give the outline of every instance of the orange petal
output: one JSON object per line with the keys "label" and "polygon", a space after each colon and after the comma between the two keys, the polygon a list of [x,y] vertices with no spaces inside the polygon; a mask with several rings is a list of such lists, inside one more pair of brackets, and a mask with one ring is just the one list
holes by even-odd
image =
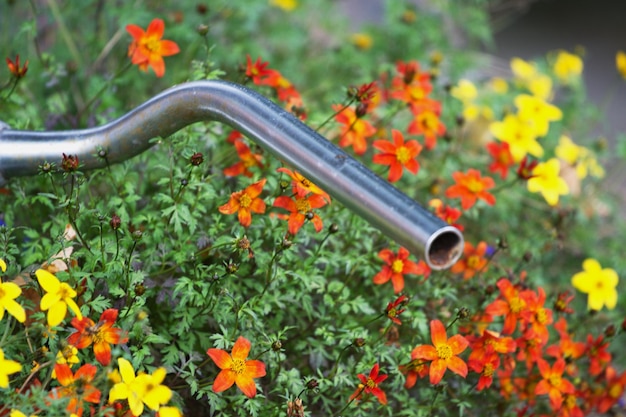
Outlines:
{"label": "orange petal", "polygon": [[376,284],[382,284],[388,282],[391,277],[391,269],[386,265],[384,265],[382,270],[373,277],[373,282]]}
{"label": "orange petal", "polygon": [[235,378],[235,383],[239,388],[247,397],[251,398],[255,397],[256,393],[256,386],[252,378],[245,375],[240,375]]}
{"label": "orange petal", "polygon": [[145,32],[142,28],[138,26],[133,24],[130,24],[126,26],[126,30],[135,40],[139,40],[143,37]]}
{"label": "orange petal", "polygon": [[402,274],[398,272],[398,274],[394,273],[391,277],[392,284],[394,289],[394,293],[398,293],[402,291],[404,287],[404,279]]}
{"label": "orange petal", "polygon": [[155,54],[151,54],[149,60],[149,64],[152,68],[154,71],[157,77],[161,77],[164,75],[165,71],[165,64],[162,57],[159,55]]}
{"label": "orange petal", "polygon": [[98,362],[104,366],[106,366],[110,363],[111,359],[111,349],[109,344],[105,341],[101,341],[94,344],[93,348],[95,357]]}
{"label": "orange petal", "polygon": [[261,194],[263,188],[267,180],[265,178],[261,180],[252,184],[245,189],[245,190],[249,197],[253,199],[257,197]]}
{"label": "orange petal", "polygon": [[462,352],[466,349],[469,343],[466,338],[460,335],[455,335],[453,336],[447,340],[448,345],[451,347],[453,355],[457,355]]}
{"label": "orange petal", "polygon": [[298,210],[296,204],[290,197],[284,196],[278,196],[274,201],[272,206],[277,207],[285,209],[291,212],[297,212]]}
{"label": "orange petal", "polygon": [[419,345],[413,349],[411,357],[415,359],[419,359],[432,360],[438,359],[438,355],[436,350],[434,346],[428,345]]}
{"label": "orange petal", "polygon": [[251,214],[249,209],[240,208],[238,212],[238,219],[241,225],[245,227],[246,227],[250,226],[251,222]]}
{"label": "orange petal", "polygon": [[249,340],[248,340],[242,336],[240,336],[235,343],[232,350],[231,354],[233,359],[237,359],[244,360],[248,357],[249,352],[251,348],[251,344]]}
{"label": "orange petal", "polygon": [[74,381],[74,377],[73,373],[70,368],[67,364],[60,364],[56,363],[54,368],[57,380],[62,386],[66,386],[71,385]]}
{"label": "orange petal", "polygon": [[218,375],[215,380],[213,384],[212,389],[215,393],[218,393],[224,391],[232,386],[235,381],[235,373],[228,369],[223,369]]}
{"label": "orange petal", "polygon": [[258,360],[247,360],[246,363],[246,369],[245,374],[251,378],[259,378],[265,376],[266,374],[265,364]]}
{"label": "orange petal", "polygon": [[210,357],[220,369],[229,369],[232,365],[232,359],[230,355],[225,351],[221,349],[211,348],[207,350],[207,353]]}
{"label": "orange petal", "polygon": [[250,209],[252,212],[261,214],[265,212],[266,208],[266,204],[263,200],[259,198],[255,198],[251,203],[250,205]]}
{"label": "orange petal", "polygon": [[160,48],[159,52],[161,56],[170,56],[176,54],[180,52],[179,46],[173,41],[167,40],[162,40],[160,43]]}
{"label": "orange petal", "polygon": [[296,235],[300,228],[304,225],[305,221],[305,216],[301,213],[296,212],[291,214],[288,219],[288,230],[291,235]]}
{"label": "orange petal", "polygon": [[155,18],[152,21],[149,25],[147,29],[146,34],[148,36],[154,36],[159,39],[162,38],[164,31],[164,27],[165,27],[164,23],[162,19]]}
{"label": "orange petal", "polygon": [[445,328],[441,321],[437,320],[431,320],[430,324],[431,336],[432,342],[435,347],[442,344],[445,344],[447,341],[446,329]]}
{"label": "orange petal", "polygon": [[446,364],[444,360],[436,360],[431,363],[429,372],[430,378],[430,383],[434,385],[439,383],[443,377],[447,368]]}
{"label": "orange petal", "polygon": [[448,360],[447,367],[453,372],[463,377],[467,377],[468,370],[467,365],[463,360],[456,356],[453,356]]}
{"label": "orange petal", "polygon": [[82,366],[76,371],[76,372],[74,376],[75,379],[81,379],[84,381],[92,381],[94,378],[96,374],[97,370],[96,366],[95,366],[91,364],[86,364]]}

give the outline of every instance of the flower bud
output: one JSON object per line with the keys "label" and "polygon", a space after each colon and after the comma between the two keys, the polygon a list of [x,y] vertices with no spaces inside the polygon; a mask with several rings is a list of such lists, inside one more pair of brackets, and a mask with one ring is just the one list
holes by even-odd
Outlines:
{"label": "flower bud", "polygon": [[118,215],[114,213],[111,217],[110,222],[109,221],[110,227],[114,230],[118,230],[121,225],[121,219]]}
{"label": "flower bud", "polygon": [[355,347],[360,348],[364,346],[365,346],[366,342],[367,341],[363,338],[356,338],[355,340],[354,338],[353,344]]}
{"label": "flower bud", "polygon": [[77,170],[79,165],[79,163],[78,156],[74,155],[69,155],[69,156],[63,153],[62,156],[62,161],[61,166],[64,171],[69,172],[73,172]]}
{"label": "flower bud", "polygon": [[197,152],[190,157],[190,161],[191,165],[195,166],[199,166],[204,160],[203,155],[204,154]]}

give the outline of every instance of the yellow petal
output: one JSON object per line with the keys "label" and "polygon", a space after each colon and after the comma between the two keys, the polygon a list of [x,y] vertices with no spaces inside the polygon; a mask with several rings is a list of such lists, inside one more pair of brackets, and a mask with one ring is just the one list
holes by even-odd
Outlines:
{"label": "yellow petal", "polygon": [[67,313],[67,304],[61,301],[59,301],[51,306],[48,312],[47,321],[48,319],[48,326],[53,327],[59,325],[64,319]]}
{"label": "yellow petal", "polygon": [[57,277],[47,271],[42,269],[38,269],[35,273],[37,278],[40,285],[46,292],[51,293],[55,293],[59,291],[60,287],[60,282]]}
{"label": "yellow petal", "polygon": [[4,260],[2,259],[0,259],[0,270],[1,268],[2,272],[6,272],[6,264]]}

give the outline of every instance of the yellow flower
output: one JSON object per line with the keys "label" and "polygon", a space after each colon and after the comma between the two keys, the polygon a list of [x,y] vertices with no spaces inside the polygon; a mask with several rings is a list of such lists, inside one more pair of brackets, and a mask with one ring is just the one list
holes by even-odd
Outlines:
{"label": "yellow flower", "polygon": [[[9,415],[9,417],[27,417],[25,414],[20,411],[12,409]],[[36,417],[35,415],[31,415],[28,417]]]}
{"label": "yellow flower", "polygon": [[614,309],[617,302],[617,294],[616,287],[618,283],[618,275],[613,269],[607,268],[602,269],[601,265],[594,259],[588,258],[583,263],[583,271],[576,274],[572,277],[572,285],[581,292],[588,294],[588,308],[592,310],[601,310],[604,305],[609,309]]}
{"label": "yellow flower", "polygon": [[537,97],[524,94],[520,94],[515,99],[515,104],[518,109],[518,116],[523,120],[530,121],[534,125],[536,136],[544,136],[548,133],[549,127],[549,122],[554,121],[562,120],[562,111],[557,107],[544,101],[543,99]]}
{"label": "yellow flower", "polygon": [[592,151],[587,148],[575,144],[568,136],[562,135],[559,140],[559,144],[555,149],[556,156],[576,169],[577,177],[580,179],[584,179],[589,174],[597,178],[602,178],[605,174],[603,167],[598,163]]}
{"label": "yellow flower", "polygon": [[516,57],[511,60],[510,65],[512,71],[515,77],[523,81],[528,81],[533,78],[537,75],[537,71],[534,64],[530,63],[519,58]]}
{"label": "yellow flower", "polygon": [[470,102],[474,100],[478,95],[478,91],[474,84],[470,81],[465,79],[461,79],[456,86],[453,87],[450,92],[452,96],[464,103]]}
{"label": "yellow flower", "polygon": [[68,306],[73,311],[78,319],[82,319],[82,315],[79,308],[73,299],[77,294],[75,290],[70,287],[67,283],[60,282],[57,277],[45,270],[39,268],[35,273],[39,283],[46,293],[42,298],[40,303],[40,307],[42,311],[48,310],[47,320],[50,327],[56,326],[62,322],[66,315]]}
{"label": "yellow flower", "polygon": [[136,376],[133,368],[129,361],[119,357],[118,361],[119,371],[121,378],[121,382],[116,383],[109,392],[109,402],[113,402],[117,400],[127,399],[132,413],[137,416],[141,415],[144,410],[144,404],[154,411],[159,410],[160,405],[166,403],[171,399],[172,393],[169,388],[161,384],[165,377],[166,373],[165,368],[158,368],[152,375],[141,373]]}
{"label": "yellow flower", "polygon": [[498,77],[494,77],[490,80],[489,85],[490,87],[495,93],[500,94],[504,94],[508,92],[508,84],[506,80],[502,78]]}
{"label": "yellow flower", "polygon": [[[5,309],[10,314],[16,318],[20,323],[24,322],[26,318],[24,308],[14,300],[21,295],[22,291],[18,285],[12,282],[2,283],[0,280],[0,321],[4,316]],[[0,267],[4,271],[6,270],[6,266],[2,260]]]}
{"label": "yellow flower", "polygon": [[553,71],[562,83],[568,83],[581,74],[583,70],[583,62],[580,56],[563,51],[560,51],[553,65]]}
{"label": "yellow flower", "polygon": [[9,375],[22,371],[22,365],[15,361],[5,359],[3,350],[0,348],[0,388],[6,388],[9,386],[9,382],[8,375]]}
{"label": "yellow flower", "polygon": [[297,0],[270,0],[270,5],[283,9],[285,11],[289,12],[294,10],[298,5],[298,4]]}
{"label": "yellow flower", "polygon": [[370,35],[365,33],[356,33],[351,36],[351,41],[353,45],[362,50],[366,50],[372,47],[373,41]]}
{"label": "yellow flower", "polygon": [[542,147],[537,141],[537,137],[532,124],[516,115],[509,114],[501,121],[493,122],[490,126],[490,130],[494,137],[501,141],[508,143],[512,155],[515,162],[519,162],[528,154],[538,157],[543,156],[544,151]]}
{"label": "yellow flower", "polygon": [[[66,364],[71,368],[75,364],[81,363],[77,355],[79,350],[74,346],[70,345],[66,345],[65,347],[57,352],[56,359],[56,364]],[[56,379],[56,372],[54,368],[51,375],[53,379]]]}
{"label": "yellow flower", "polygon": [[539,98],[546,100],[550,98],[552,94],[552,80],[548,75],[541,74],[536,77],[528,81],[526,88],[531,92],[531,94]]}
{"label": "yellow flower", "polygon": [[532,171],[532,176],[527,182],[527,187],[529,191],[534,193],[539,192],[541,193],[549,205],[554,206],[558,203],[559,197],[561,195],[567,195],[569,192],[569,188],[564,179],[559,176],[560,168],[560,164],[558,158],[552,158],[546,162],[538,164]]}
{"label": "yellow flower", "polygon": [[616,66],[619,73],[625,80],[626,78],[626,53],[622,51],[618,51],[616,55]]}
{"label": "yellow flower", "polygon": [[178,408],[169,406],[163,406],[165,407],[160,407],[158,410],[158,415],[161,417],[182,417],[182,413],[181,412]]}

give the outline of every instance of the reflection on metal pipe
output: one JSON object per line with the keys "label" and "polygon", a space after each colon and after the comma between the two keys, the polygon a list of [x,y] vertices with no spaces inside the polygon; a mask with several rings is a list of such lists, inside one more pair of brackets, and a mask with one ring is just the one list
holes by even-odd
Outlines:
{"label": "reflection on metal pipe", "polygon": [[[438,218],[388,183],[288,112],[261,95],[240,85],[218,81],[199,81],[180,85],[161,93],[127,114],[103,126],[84,130],[43,132],[11,130],[0,125],[0,184],[10,177],[36,175],[41,164],[60,160],[62,153],[78,156],[85,169],[102,168],[108,163],[121,162],[144,151],[153,145],[149,140],[156,137],[166,137],[195,122],[213,120],[227,124],[255,141],[270,152],[308,177],[337,200],[372,224],[389,237],[416,255],[423,255],[427,263],[434,269],[444,269],[454,264],[462,253],[463,237],[459,231]],[[106,150],[106,159],[98,156],[98,150]]]}

